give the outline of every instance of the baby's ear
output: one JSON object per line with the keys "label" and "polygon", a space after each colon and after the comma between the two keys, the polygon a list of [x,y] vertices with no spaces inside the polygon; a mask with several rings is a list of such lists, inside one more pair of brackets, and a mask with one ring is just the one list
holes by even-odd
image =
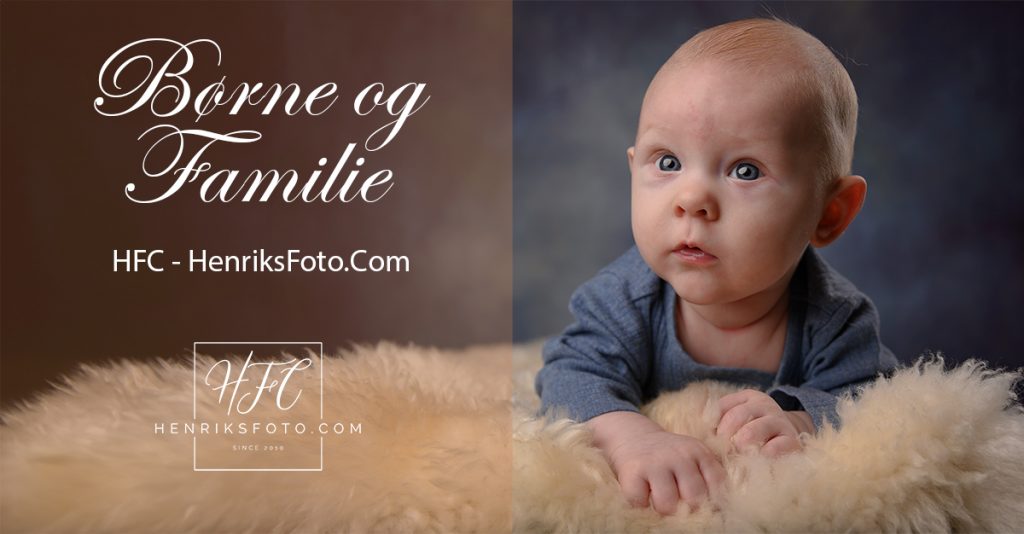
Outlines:
{"label": "baby's ear", "polygon": [[635,151],[635,147],[632,146],[627,149],[627,155],[629,166],[632,167]]}
{"label": "baby's ear", "polygon": [[823,247],[834,241],[843,233],[859,212],[863,204],[866,193],[866,180],[860,176],[853,175],[841,177],[832,187],[820,219],[811,239],[811,244],[816,247]]}

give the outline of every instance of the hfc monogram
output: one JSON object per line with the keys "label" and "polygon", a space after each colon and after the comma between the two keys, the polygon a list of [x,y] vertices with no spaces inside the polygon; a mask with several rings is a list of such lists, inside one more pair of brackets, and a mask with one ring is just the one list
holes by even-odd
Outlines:
{"label": "hfc monogram", "polygon": [[[234,411],[240,414],[246,414],[255,408],[264,392],[276,395],[275,401],[278,409],[288,410],[295,405],[302,393],[301,387],[291,398],[291,402],[284,406],[288,381],[296,371],[304,370],[312,365],[312,361],[309,357],[301,359],[296,358],[282,362],[253,362],[254,351],[250,351],[245,363],[238,371],[237,375],[233,374],[231,361],[226,359],[219,361],[211,367],[205,378],[205,384],[219,393],[218,403],[223,404],[226,392],[231,391],[227,412],[228,416]],[[210,380],[212,372],[223,364],[225,372],[223,383],[214,387]],[[242,384],[253,382],[254,390],[246,391],[242,390]],[[272,377],[274,370],[280,376],[279,380]],[[256,375],[254,379],[247,377],[247,373]]]}

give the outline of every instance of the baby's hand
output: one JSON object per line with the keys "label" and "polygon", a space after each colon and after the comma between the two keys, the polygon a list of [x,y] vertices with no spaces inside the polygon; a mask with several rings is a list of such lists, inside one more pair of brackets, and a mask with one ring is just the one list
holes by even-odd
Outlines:
{"label": "baby's hand", "polygon": [[729,439],[738,451],[755,446],[763,454],[770,457],[775,457],[792,452],[799,451],[802,447],[798,436],[803,432],[814,434],[813,423],[809,415],[802,411],[785,412],[768,394],[755,390],[747,389],[722,397],[719,402],[721,416],[716,435]]}
{"label": "baby's hand", "polygon": [[668,432],[646,417],[638,413],[626,411],[604,413],[591,419],[587,424],[594,432],[595,444],[601,449],[616,475],[624,495],[633,506],[646,507],[653,504],[655,510],[664,515],[673,514],[680,498],[693,508],[710,495],[717,495],[723,489],[726,478],[725,471],[718,459],[702,442],[690,437]]}
{"label": "baby's hand", "polygon": [[647,507],[651,502],[656,511],[663,515],[673,514],[680,499],[693,508],[709,497],[709,493],[718,494],[725,482],[725,471],[718,459],[703,443],[691,437],[660,430],[654,430],[625,440],[609,453],[609,461],[616,474],[623,494],[634,507]]}

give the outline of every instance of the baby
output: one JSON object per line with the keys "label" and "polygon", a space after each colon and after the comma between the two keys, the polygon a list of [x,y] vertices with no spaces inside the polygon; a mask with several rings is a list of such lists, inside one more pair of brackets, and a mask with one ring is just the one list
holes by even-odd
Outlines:
{"label": "baby", "polygon": [[560,405],[577,421],[585,421],[617,476],[622,492],[631,503],[670,515],[681,500],[693,507],[720,490],[726,477],[720,461],[700,440],[668,432],[639,413],[638,407],[664,391],[680,389],[689,382],[708,379],[732,382],[749,388],[720,399],[717,435],[729,439],[737,450],[755,449],[771,457],[801,449],[800,433],[813,433],[827,422],[837,427],[836,396],[896,366],[896,358],[879,340],[877,312],[870,300],[824,262],[814,249],[835,242],[859,212],[867,189],[864,178],[850,174],[857,118],[857,96],[847,72],[826,46],[805,31],[778,20],[753,19],[734,22],[703,31],[682,45],[657,73],[644,96],[635,143],[627,152],[632,178],[632,226],[636,245],[576,290],[569,306],[577,321],[544,346],[544,366],[535,379],[543,410]]}

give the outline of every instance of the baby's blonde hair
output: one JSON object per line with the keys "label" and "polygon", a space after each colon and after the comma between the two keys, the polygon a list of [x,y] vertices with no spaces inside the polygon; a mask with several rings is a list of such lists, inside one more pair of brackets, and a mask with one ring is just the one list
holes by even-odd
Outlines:
{"label": "baby's blonde hair", "polygon": [[682,45],[661,69],[672,69],[704,59],[720,59],[750,70],[754,74],[767,65],[777,65],[781,60],[792,65],[784,81],[793,88],[793,95],[800,104],[808,106],[814,115],[815,135],[821,138],[821,155],[816,168],[820,184],[829,184],[837,178],[851,172],[858,109],[857,96],[849,74],[831,50],[811,34],[789,23],[776,19],[745,19],[713,27],[700,32]]}

